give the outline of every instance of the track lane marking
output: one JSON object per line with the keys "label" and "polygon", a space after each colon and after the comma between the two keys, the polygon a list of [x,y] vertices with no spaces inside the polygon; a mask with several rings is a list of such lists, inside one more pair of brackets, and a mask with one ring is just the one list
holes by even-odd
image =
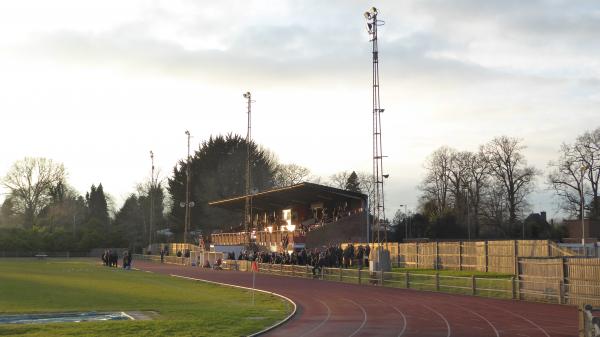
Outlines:
{"label": "track lane marking", "polygon": [[500,337],[499,333],[495,326],[486,318],[480,314],[476,312],[459,305],[454,305],[461,308],[477,316],[486,322],[493,330],[496,336],[496,337]]}
{"label": "track lane marking", "polygon": [[367,313],[363,306],[352,300],[348,299],[343,299],[345,300],[352,303],[358,307],[360,308],[363,313],[364,317],[363,321],[359,328],[357,329],[351,334],[347,337],[351,337],[355,335],[363,328],[367,321]]}
{"label": "track lane marking", "polygon": [[223,286],[223,285],[231,287],[243,289],[247,290],[251,290],[273,295],[281,298],[287,301],[292,304],[293,308],[292,312],[286,317],[282,320],[262,330],[252,334],[248,335],[248,337],[258,336],[270,331],[282,325],[290,320],[295,315],[297,311],[297,307],[296,303],[289,298],[283,295],[277,293],[259,289],[255,289],[247,287],[225,283],[223,282],[217,282],[204,279],[185,276],[181,275],[173,274],[167,274],[170,276],[190,280],[204,282]]}
{"label": "track lane marking", "polygon": [[534,322],[519,314],[517,314],[499,307],[497,306],[493,306],[516,317],[518,317],[526,321],[535,327],[543,333],[544,333],[545,336],[550,337],[551,337],[546,330],[545,330],[540,326]]}
{"label": "track lane marking", "polygon": [[328,321],[331,315],[331,310],[329,306],[324,302],[320,300],[318,300],[319,302],[325,306],[327,310],[327,314],[326,318],[322,321],[316,326],[311,329],[300,336],[301,337],[303,337],[317,330],[318,329]]}
{"label": "track lane marking", "polygon": [[448,332],[446,337],[450,337],[451,335],[451,328],[449,323],[447,320],[442,314],[428,306],[424,304],[421,304],[422,306],[438,315],[445,323],[447,328],[447,332]]}
{"label": "track lane marking", "polygon": [[399,331],[398,337],[401,337],[404,333],[407,327],[407,321],[406,317],[402,311],[401,311],[395,306],[384,301],[380,299],[375,299],[381,303],[390,307],[400,314],[403,320],[403,327],[400,332]]}

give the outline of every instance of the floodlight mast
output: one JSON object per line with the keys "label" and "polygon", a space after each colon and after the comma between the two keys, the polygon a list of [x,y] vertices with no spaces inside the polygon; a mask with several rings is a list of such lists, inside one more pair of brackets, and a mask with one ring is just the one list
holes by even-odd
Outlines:
{"label": "floodlight mast", "polygon": [[252,101],[250,92],[247,92],[242,96],[247,99],[247,116],[248,114],[246,143],[247,149],[246,171],[245,202],[245,219],[244,219],[246,239],[246,243],[250,245],[250,235],[249,230],[251,226],[252,218],[252,208],[251,187],[251,168],[250,164],[251,160],[251,105]]}
{"label": "floodlight mast", "polygon": [[367,21],[367,29],[371,37],[373,58],[372,63],[372,75],[373,85],[372,89],[373,117],[373,179],[375,186],[373,205],[374,206],[373,223],[376,230],[375,242],[380,246],[383,242],[387,243],[387,229],[385,229],[384,237],[381,236],[381,230],[385,223],[384,182],[383,165],[383,161],[381,119],[381,113],[385,110],[380,108],[380,96],[378,50],[378,36],[377,27],[385,23],[377,19],[378,11],[374,6],[370,10],[364,13],[365,18]]}

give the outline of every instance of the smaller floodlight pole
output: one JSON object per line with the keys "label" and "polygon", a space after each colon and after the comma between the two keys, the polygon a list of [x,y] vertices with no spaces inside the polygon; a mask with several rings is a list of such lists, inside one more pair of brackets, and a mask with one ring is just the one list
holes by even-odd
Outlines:
{"label": "smaller floodlight pole", "polygon": [[[380,102],[378,56],[378,42],[377,27],[383,25],[383,21],[377,20],[378,11],[374,6],[370,10],[364,13],[365,18],[367,21],[367,28],[368,32],[371,37],[372,47],[373,63],[372,67],[373,85],[372,89],[373,115],[373,178],[375,185],[374,198],[373,202],[374,208],[374,227],[377,231],[375,240],[381,247],[382,239],[387,245],[387,227],[385,223],[385,214],[384,191],[383,187],[384,183],[384,179],[387,175],[383,175],[383,164],[381,118],[381,114],[383,111],[380,106]],[[386,226],[383,239],[381,236],[381,231],[382,225]]]}
{"label": "smaller floodlight pole", "polygon": [[152,163],[151,170],[151,182],[149,190],[150,207],[149,228],[150,228],[149,233],[149,247],[152,243],[153,219],[154,211],[154,202],[153,198],[154,190],[154,156],[153,151],[150,151],[151,165]]}
{"label": "smaller floodlight pole", "polygon": [[247,245],[250,243],[250,235],[249,230],[252,219],[251,188],[251,168],[250,164],[251,158],[251,105],[252,101],[250,92],[243,93],[243,97],[247,99],[247,130],[246,143],[247,149],[246,172],[246,187],[245,195],[246,193],[245,202],[245,217],[244,221]]}
{"label": "smaller floodlight pole", "polygon": [[186,192],[185,199],[186,197],[185,206],[185,213],[184,234],[184,243],[187,243],[187,239],[189,227],[190,219],[190,203],[189,199],[190,171],[190,132],[186,129],[185,133],[187,136],[187,151],[186,174]]}

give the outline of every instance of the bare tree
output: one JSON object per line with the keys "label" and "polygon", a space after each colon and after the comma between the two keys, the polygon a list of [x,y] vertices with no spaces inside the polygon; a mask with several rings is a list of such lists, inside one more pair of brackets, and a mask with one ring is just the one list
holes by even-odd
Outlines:
{"label": "bare tree", "polygon": [[430,154],[425,164],[426,175],[419,187],[424,193],[423,198],[434,203],[436,215],[440,215],[451,206],[450,198],[452,185],[451,174],[451,170],[452,162],[457,150],[444,146]]}
{"label": "bare tree", "polygon": [[376,206],[373,201],[375,197],[375,179],[371,173],[361,172],[356,173],[358,176],[359,186],[362,193],[367,195],[369,200],[369,210],[370,214],[374,214],[375,208]]}
{"label": "bare tree", "polygon": [[32,227],[41,209],[47,205],[51,199],[50,192],[53,186],[60,182],[65,180],[66,175],[64,166],[45,158],[31,158],[27,157],[22,160],[15,162],[7,174],[2,181],[2,185],[9,191],[15,206],[15,210],[23,215],[26,226]]}
{"label": "bare tree", "polygon": [[506,200],[506,192],[503,184],[496,180],[491,180],[489,188],[482,189],[482,197],[480,203],[480,215],[479,220],[482,226],[485,225],[489,228],[486,232],[486,236],[492,236],[497,237],[498,233],[504,235],[508,234],[504,225],[507,217],[508,208]]}
{"label": "bare tree", "polygon": [[577,138],[574,149],[582,163],[582,166],[585,168],[583,172],[586,179],[590,185],[590,191],[591,201],[590,205],[591,215],[594,217],[600,217],[600,200],[599,196],[600,174],[600,128],[598,128],[593,131],[585,133]]}
{"label": "bare tree", "polygon": [[290,186],[296,184],[309,180],[311,177],[311,171],[307,168],[293,163],[291,164],[282,164],[277,166],[274,178],[275,186],[280,187]]}
{"label": "bare tree", "polygon": [[559,151],[559,159],[556,161],[552,161],[547,165],[551,169],[547,178],[548,182],[561,200],[561,207],[566,211],[573,215],[579,213],[580,217],[583,213],[581,198],[584,196],[584,187],[583,182],[584,172],[582,170],[584,163],[578,155],[578,151],[570,144],[563,143]]}
{"label": "bare tree", "polygon": [[470,217],[473,221],[475,236],[479,237],[480,219],[480,210],[482,202],[484,198],[485,189],[489,186],[489,169],[488,162],[481,148],[480,151],[476,153],[468,153],[465,159],[465,165],[468,196],[470,211],[469,209]]}
{"label": "bare tree", "polygon": [[344,189],[349,176],[350,176],[350,172],[348,171],[341,171],[343,172],[336,173],[330,176],[329,178],[328,185],[332,186],[337,188]]}
{"label": "bare tree", "polygon": [[516,223],[526,204],[526,198],[532,191],[534,187],[534,181],[538,172],[534,167],[528,166],[524,157],[521,152],[526,147],[521,144],[521,140],[504,136],[500,136],[495,138],[484,146],[484,152],[489,162],[489,168],[494,178],[503,185],[506,193],[507,202],[509,217],[509,234],[514,228]]}

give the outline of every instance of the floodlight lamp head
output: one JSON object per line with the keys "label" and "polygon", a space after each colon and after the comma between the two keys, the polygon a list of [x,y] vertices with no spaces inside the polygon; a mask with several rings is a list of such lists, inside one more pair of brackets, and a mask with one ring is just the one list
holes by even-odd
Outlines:
{"label": "floodlight lamp head", "polygon": [[186,135],[190,136],[190,133],[187,129],[185,132]]}
{"label": "floodlight lamp head", "polygon": [[383,178],[389,178],[389,174],[383,174]]}
{"label": "floodlight lamp head", "polygon": [[251,93],[249,92],[247,92],[243,94],[243,97],[249,99],[251,97]]}

